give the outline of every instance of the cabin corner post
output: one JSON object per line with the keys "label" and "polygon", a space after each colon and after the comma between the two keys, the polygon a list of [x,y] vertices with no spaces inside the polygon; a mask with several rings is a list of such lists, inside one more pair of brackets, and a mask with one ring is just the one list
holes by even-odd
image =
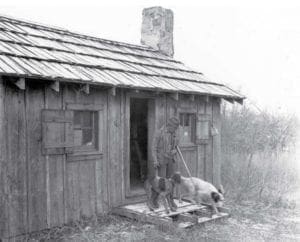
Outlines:
{"label": "cabin corner post", "polygon": [[221,176],[222,152],[221,154],[221,110],[220,108],[221,104],[221,100],[218,98],[214,98],[212,104],[213,102],[212,109],[212,127],[210,128],[214,129],[214,133],[212,137],[213,141],[213,160],[212,158],[213,166],[213,183],[218,189],[222,185]]}

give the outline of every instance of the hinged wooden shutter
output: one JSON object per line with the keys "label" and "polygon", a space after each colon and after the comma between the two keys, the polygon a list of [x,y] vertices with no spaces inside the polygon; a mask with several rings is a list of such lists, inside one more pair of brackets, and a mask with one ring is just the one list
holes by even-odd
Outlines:
{"label": "hinged wooden shutter", "polygon": [[43,133],[42,131],[43,139],[42,151],[44,155],[56,154],[60,154],[69,153],[73,152],[74,141],[73,134],[73,111],[67,110],[42,110],[42,125]]}
{"label": "hinged wooden shutter", "polygon": [[204,114],[198,114],[197,118],[196,133],[197,143],[207,143],[210,138],[210,128],[211,124],[210,115]]}

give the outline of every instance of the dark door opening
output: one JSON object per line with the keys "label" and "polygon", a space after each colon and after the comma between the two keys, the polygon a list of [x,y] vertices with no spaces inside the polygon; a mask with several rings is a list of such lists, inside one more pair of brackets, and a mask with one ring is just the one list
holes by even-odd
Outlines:
{"label": "dark door opening", "polygon": [[148,149],[148,119],[149,99],[139,98],[131,98],[130,103],[130,172],[129,170],[130,177],[130,189],[131,193],[138,193],[143,192],[143,185],[145,180],[147,176],[147,171]]}

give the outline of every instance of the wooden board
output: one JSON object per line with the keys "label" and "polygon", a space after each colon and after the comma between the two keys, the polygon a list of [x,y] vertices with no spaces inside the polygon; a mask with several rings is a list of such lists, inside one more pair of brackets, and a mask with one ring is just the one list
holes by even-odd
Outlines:
{"label": "wooden board", "polygon": [[221,165],[222,161],[221,154],[221,119],[220,104],[220,100],[218,99],[213,99],[213,104],[212,108],[213,116],[212,114],[213,120],[213,126],[217,129],[219,134],[212,137],[213,139],[213,184],[218,188],[220,188],[221,184]]}
{"label": "wooden board", "polygon": [[47,175],[46,164],[46,160],[44,155],[42,155],[42,133],[41,110],[44,109],[44,90],[43,86],[31,84],[26,87],[26,104],[27,126],[27,145],[28,179],[28,206],[29,228],[30,231],[35,231],[47,228],[48,227],[47,220],[47,194],[46,179]]}
{"label": "wooden board", "polygon": [[[0,238],[9,236],[9,223],[7,223],[8,219],[8,199],[7,192],[8,194],[7,187],[8,189],[7,180],[7,173],[6,150],[6,139],[2,138],[0,140]],[[5,116],[5,89],[6,89],[4,80],[0,77],[0,137],[7,137],[6,123]]]}
{"label": "wooden board", "polygon": [[115,214],[129,218],[143,222],[151,223],[155,224],[164,228],[169,228],[173,226],[172,219],[168,218],[166,218],[150,215],[152,214],[142,214],[133,210],[128,209],[124,208],[115,208],[111,211]]}
{"label": "wooden board", "polygon": [[[65,210],[64,207],[64,165],[65,160],[64,159],[64,155],[46,155],[46,165],[47,175],[46,179],[47,195],[47,213],[48,223],[50,227],[54,226],[58,226],[64,223]],[[51,89],[46,87],[45,90],[45,109],[62,109],[62,92],[57,92]]]}
{"label": "wooden board", "polygon": [[[210,137],[206,146],[205,156],[206,154],[205,161],[205,180],[211,183],[213,182],[213,146],[213,142],[212,137]],[[211,122],[212,120],[212,104],[210,100],[207,104],[206,102],[206,108],[205,110],[207,115],[209,115]]]}
{"label": "wooden board", "polygon": [[7,156],[6,163],[7,161],[7,169],[8,177],[7,181],[9,198],[8,202],[9,206],[9,218],[7,221],[9,224],[10,232],[10,236],[22,233],[26,233],[28,228],[27,225],[27,180],[26,169],[27,171],[26,162],[26,134],[25,101],[25,95],[23,90],[12,88],[6,88],[6,110],[5,115],[7,119],[7,148],[6,152]]}
{"label": "wooden board", "polygon": [[117,90],[117,95],[113,96],[109,95],[108,98],[108,115],[107,119],[108,129],[108,161],[109,166],[108,171],[108,181],[109,198],[110,206],[117,206],[122,203],[123,195],[122,184],[124,180],[122,172],[123,170],[122,150],[121,135],[122,131],[121,118],[121,101],[122,103],[120,92],[121,91]]}
{"label": "wooden board", "polygon": [[181,228],[186,228],[196,224],[203,223],[220,219],[230,216],[228,214],[223,212],[217,215],[212,215],[206,210],[210,210],[207,206],[203,205],[197,205],[189,203],[184,201],[180,204],[176,199],[174,200],[178,207],[176,212],[166,213],[164,208],[160,203],[160,207],[154,211],[150,211],[148,207],[145,202],[138,203],[134,204],[125,205],[114,209],[111,211],[115,214],[138,220],[143,222],[147,222],[152,223],[158,225],[166,224],[166,226],[171,226]]}

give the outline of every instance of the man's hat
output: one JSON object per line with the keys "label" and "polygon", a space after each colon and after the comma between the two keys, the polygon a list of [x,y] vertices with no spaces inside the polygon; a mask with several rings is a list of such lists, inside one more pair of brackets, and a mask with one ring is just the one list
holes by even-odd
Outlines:
{"label": "man's hat", "polygon": [[174,126],[178,126],[180,123],[178,119],[179,118],[174,117],[170,117],[172,118],[169,118],[167,124],[170,125]]}

